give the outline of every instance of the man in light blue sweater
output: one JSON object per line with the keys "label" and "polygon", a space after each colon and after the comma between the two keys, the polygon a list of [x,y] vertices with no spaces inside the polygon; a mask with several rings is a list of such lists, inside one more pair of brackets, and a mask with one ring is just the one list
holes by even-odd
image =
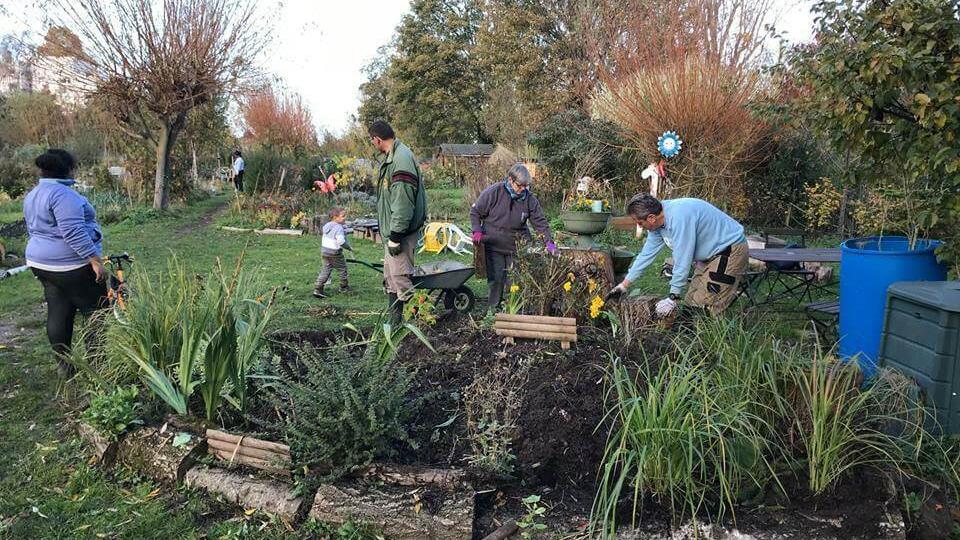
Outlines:
{"label": "man in light blue sweater", "polygon": [[626,293],[628,288],[653,261],[664,245],[673,251],[674,267],[669,296],[656,304],[656,312],[659,317],[670,315],[678,308],[681,294],[686,286],[691,265],[695,263],[697,267],[684,300],[688,305],[705,309],[715,315],[725,310],[734,300],[748,265],[748,250],[743,226],[731,217],[707,202],[699,199],[688,198],[660,201],[646,192],[633,197],[628,204],[627,212],[638,225],[648,231],[648,237],[641,252],[634,260],[624,280],[607,294],[607,299],[615,299]]}

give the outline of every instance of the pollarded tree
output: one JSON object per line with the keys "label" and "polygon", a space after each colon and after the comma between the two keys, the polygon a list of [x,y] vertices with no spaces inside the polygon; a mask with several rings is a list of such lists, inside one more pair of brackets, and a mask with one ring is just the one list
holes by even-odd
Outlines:
{"label": "pollarded tree", "polygon": [[76,32],[80,39],[75,42],[67,40],[60,44],[64,52],[78,59],[77,85],[95,89],[110,105],[110,110],[129,135],[143,139],[153,146],[156,152],[154,208],[166,209],[169,203],[169,158],[177,138],[185,126],[190,111],[233,89],[250,73],[252,63],[264,44],[264,24],[255,15],[255,3],[251,0],[54,0],[54,4],[64,13],[64,24]]}

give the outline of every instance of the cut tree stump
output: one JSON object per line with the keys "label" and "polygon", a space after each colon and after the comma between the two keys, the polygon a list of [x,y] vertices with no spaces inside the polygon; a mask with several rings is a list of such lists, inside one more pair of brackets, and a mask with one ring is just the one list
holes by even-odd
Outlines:
{"label": "cut tree stump", "polygon": [[188,487],[196,489],[201,488],[220,495],[230,502],[237,504],[246,509],[255,509],[279,516],[291,522],[298,520],[306,510],[303,497],[295,495],[293,486],[276,480],[252,477],[232,471],[199,465],[192,468],[186,473],[185,482]]}
{"label": "cut tree stump", "polygon": [[117,461],[143,475],[164,483],[178,484],[182,481],[187,471],[206,450],[206,442],[200,437],[192,436],[189,442],[178,447],[173,447],[173,441],[178,432],[173,430],[162,433],[156,427],[146,427],[127,434],[120,442],[117,453]]}
{"label": "cut tree stump", "polygon": [[474,506],[474,491],[449,492],[445,490],[426,488],[405,489],[400,487],[382,486],[378,487],[359,484],[344,485],[324,485],[320,487],[315,497],[309,516],[323,522],[334,524],[342,524],[352,520],[369,524],[381,530],[385,536],[394,540],[471,540],[473,536]]}
{"label": "cut tree stump", "polygon": [[81,438],[93,451],[98,463],[106,467],[110,467],[114,464],[117,454],[118,442],[114,441],[110,441],[104,437],[93,427],[85,423],[78,423],[78,432]]}
{"label": "cut tree stump", "polygon": [[495,318],[494,329],[496,334],[504,337],[504,343],[513,344],[515,338],[523,338],[561,341],[561,349],[570,349],[570,343],[578,341],[576,319],[570,318],[498,313]]}

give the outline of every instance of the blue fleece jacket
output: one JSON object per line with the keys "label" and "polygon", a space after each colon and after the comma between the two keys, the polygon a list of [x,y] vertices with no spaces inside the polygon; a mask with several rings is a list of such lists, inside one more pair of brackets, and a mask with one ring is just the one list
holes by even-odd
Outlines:
{"label": "blue fleece jacket", "polygon": [[674,261],[670,292],[679,295],[686,285],[691,265],[695,261],[705,261],[711,258],[730,245],[745,242],[744,226],[706,201],[693,198],[682,198],[662,201],[665,218],[664,226],[654,231],[649,231],[642,251],[634,260],[625,278],[632,282],[653,262],[657,254],[665,245],[671,249]]}
{"label": "blue fleece jacket", "polygon": [[85,197],[70,187],[71,181],[43,178],[25,198],[23,207],[29,238],[26,250],[26,258],[30,262],[48,266],[63,267],[81,265],[87,262],[90,257],[102,255],[102,232],[96,220],[96,212]]}

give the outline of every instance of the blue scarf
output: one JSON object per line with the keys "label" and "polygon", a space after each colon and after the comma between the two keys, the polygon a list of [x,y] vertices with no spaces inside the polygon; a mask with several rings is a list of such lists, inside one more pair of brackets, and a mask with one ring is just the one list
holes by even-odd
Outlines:
{"label": "blue scarf", "polygon": [[508,179],[504,180],[504,184],[512,200],[517,200],[524,201],[529,193],[529,189],[525,190],[520,194],[519,194],[513,189],[510,181]]}

